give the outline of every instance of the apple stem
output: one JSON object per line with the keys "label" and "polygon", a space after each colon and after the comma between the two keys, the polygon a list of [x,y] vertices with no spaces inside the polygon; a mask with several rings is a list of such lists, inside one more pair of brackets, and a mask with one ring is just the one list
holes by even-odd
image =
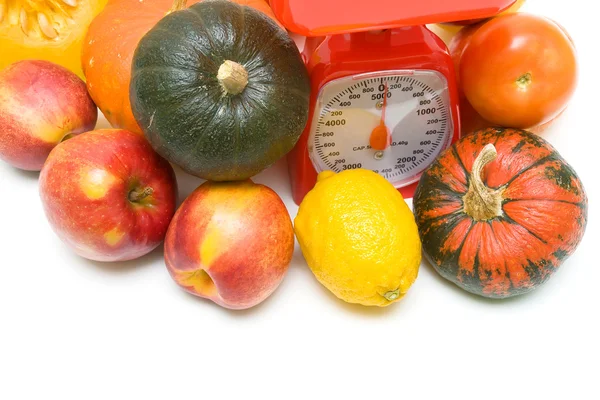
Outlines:
{"label": "apple stem", "polygon": [[153,188],[149,187],[147,187],[140,191],[135,189],[129,192],[128,199],[129,197],[129,201],[136,203],[153,194]]}

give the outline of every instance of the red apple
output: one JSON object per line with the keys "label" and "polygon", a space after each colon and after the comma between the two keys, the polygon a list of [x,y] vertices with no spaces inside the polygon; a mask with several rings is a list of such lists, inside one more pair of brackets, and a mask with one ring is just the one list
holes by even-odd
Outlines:
{"label": "red apple", "polygon": [[243,309],[251,307],[263,301],[278,287],[286,272],[292,256],[294,247],[294,236],[292,223],[288,211],[279,196],[268,187],[247,180],[240,182],[206,182],[194,191],[179,208],[169,228],[165,241],[165,261],[172,278],[189,293],[211,300],[221,306],[232,309]]}
{"label": "red apple", "polygon": [[39,171],[51,150],[66,137],[76,135],[94,129],[97,119],[97,108],[88,94],[85,83],[75,74],[63,67],[47,61],[25,60],[13,64],[0,71],[0,158],[17,168]]}
{"label": "red apple", "polygon": [[177,186],[173,170],[169,163],[156,154],[141,135],[124,130],[108,129],[87,132],[61,143],[52,150],[40,174],[40,193],[46,216],[57,235],[80,256],[97,261],[120,261],[134,259],[150,252],[162,242],[176,207]]}

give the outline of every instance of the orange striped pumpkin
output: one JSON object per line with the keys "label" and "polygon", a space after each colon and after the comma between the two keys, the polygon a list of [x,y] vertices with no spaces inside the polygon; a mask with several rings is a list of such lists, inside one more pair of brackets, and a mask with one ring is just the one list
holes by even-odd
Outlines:
{"label": "orange striped pumpkin", "polygon": [[575,172],[550,144],[538,136],[522,130],[491,128],[478,131],[461,139],[439,156],[422,176],[413,201],[414,210],[425,255],[440,275],[472,293],[491,298],[504,298],[529,292],[547,280],[568,256],[574,252],[582,238],[586,227],[588,203],[583,185]]}

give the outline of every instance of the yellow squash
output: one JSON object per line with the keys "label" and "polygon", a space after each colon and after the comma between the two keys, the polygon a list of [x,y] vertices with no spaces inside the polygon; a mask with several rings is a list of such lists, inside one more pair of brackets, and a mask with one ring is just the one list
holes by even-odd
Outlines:
{"label": "yellow squash", "polygon": [[40,59],[47,60],[66,67],[76,73],[83,78],[81,66],[81,49],[86,31],[93,18],[103,9],[108,0],[0,0],[0,69],[19,60],[28,59]]}

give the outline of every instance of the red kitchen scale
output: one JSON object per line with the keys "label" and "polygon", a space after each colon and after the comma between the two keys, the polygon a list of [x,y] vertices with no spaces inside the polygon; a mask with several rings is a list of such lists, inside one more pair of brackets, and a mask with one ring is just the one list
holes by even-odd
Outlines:
{"label": "red kitchen scale", "polygon": [[325,170],[339,171],[360,168],[373,170],[387,179],[407,198],[412,197],[421,174],[439,154],[459,137],[459,100],[453,64],[444,41],[426,28],[425,24],[477,19],[491,17],[510,7],[516,0],[270,0],[270,4],[279,21],[291,32],[307,37],[302,54],[310,74],[312,89],[309,120],[300,140],[287,157],[294,201],[298,204],[315,184],[318,173]]}

